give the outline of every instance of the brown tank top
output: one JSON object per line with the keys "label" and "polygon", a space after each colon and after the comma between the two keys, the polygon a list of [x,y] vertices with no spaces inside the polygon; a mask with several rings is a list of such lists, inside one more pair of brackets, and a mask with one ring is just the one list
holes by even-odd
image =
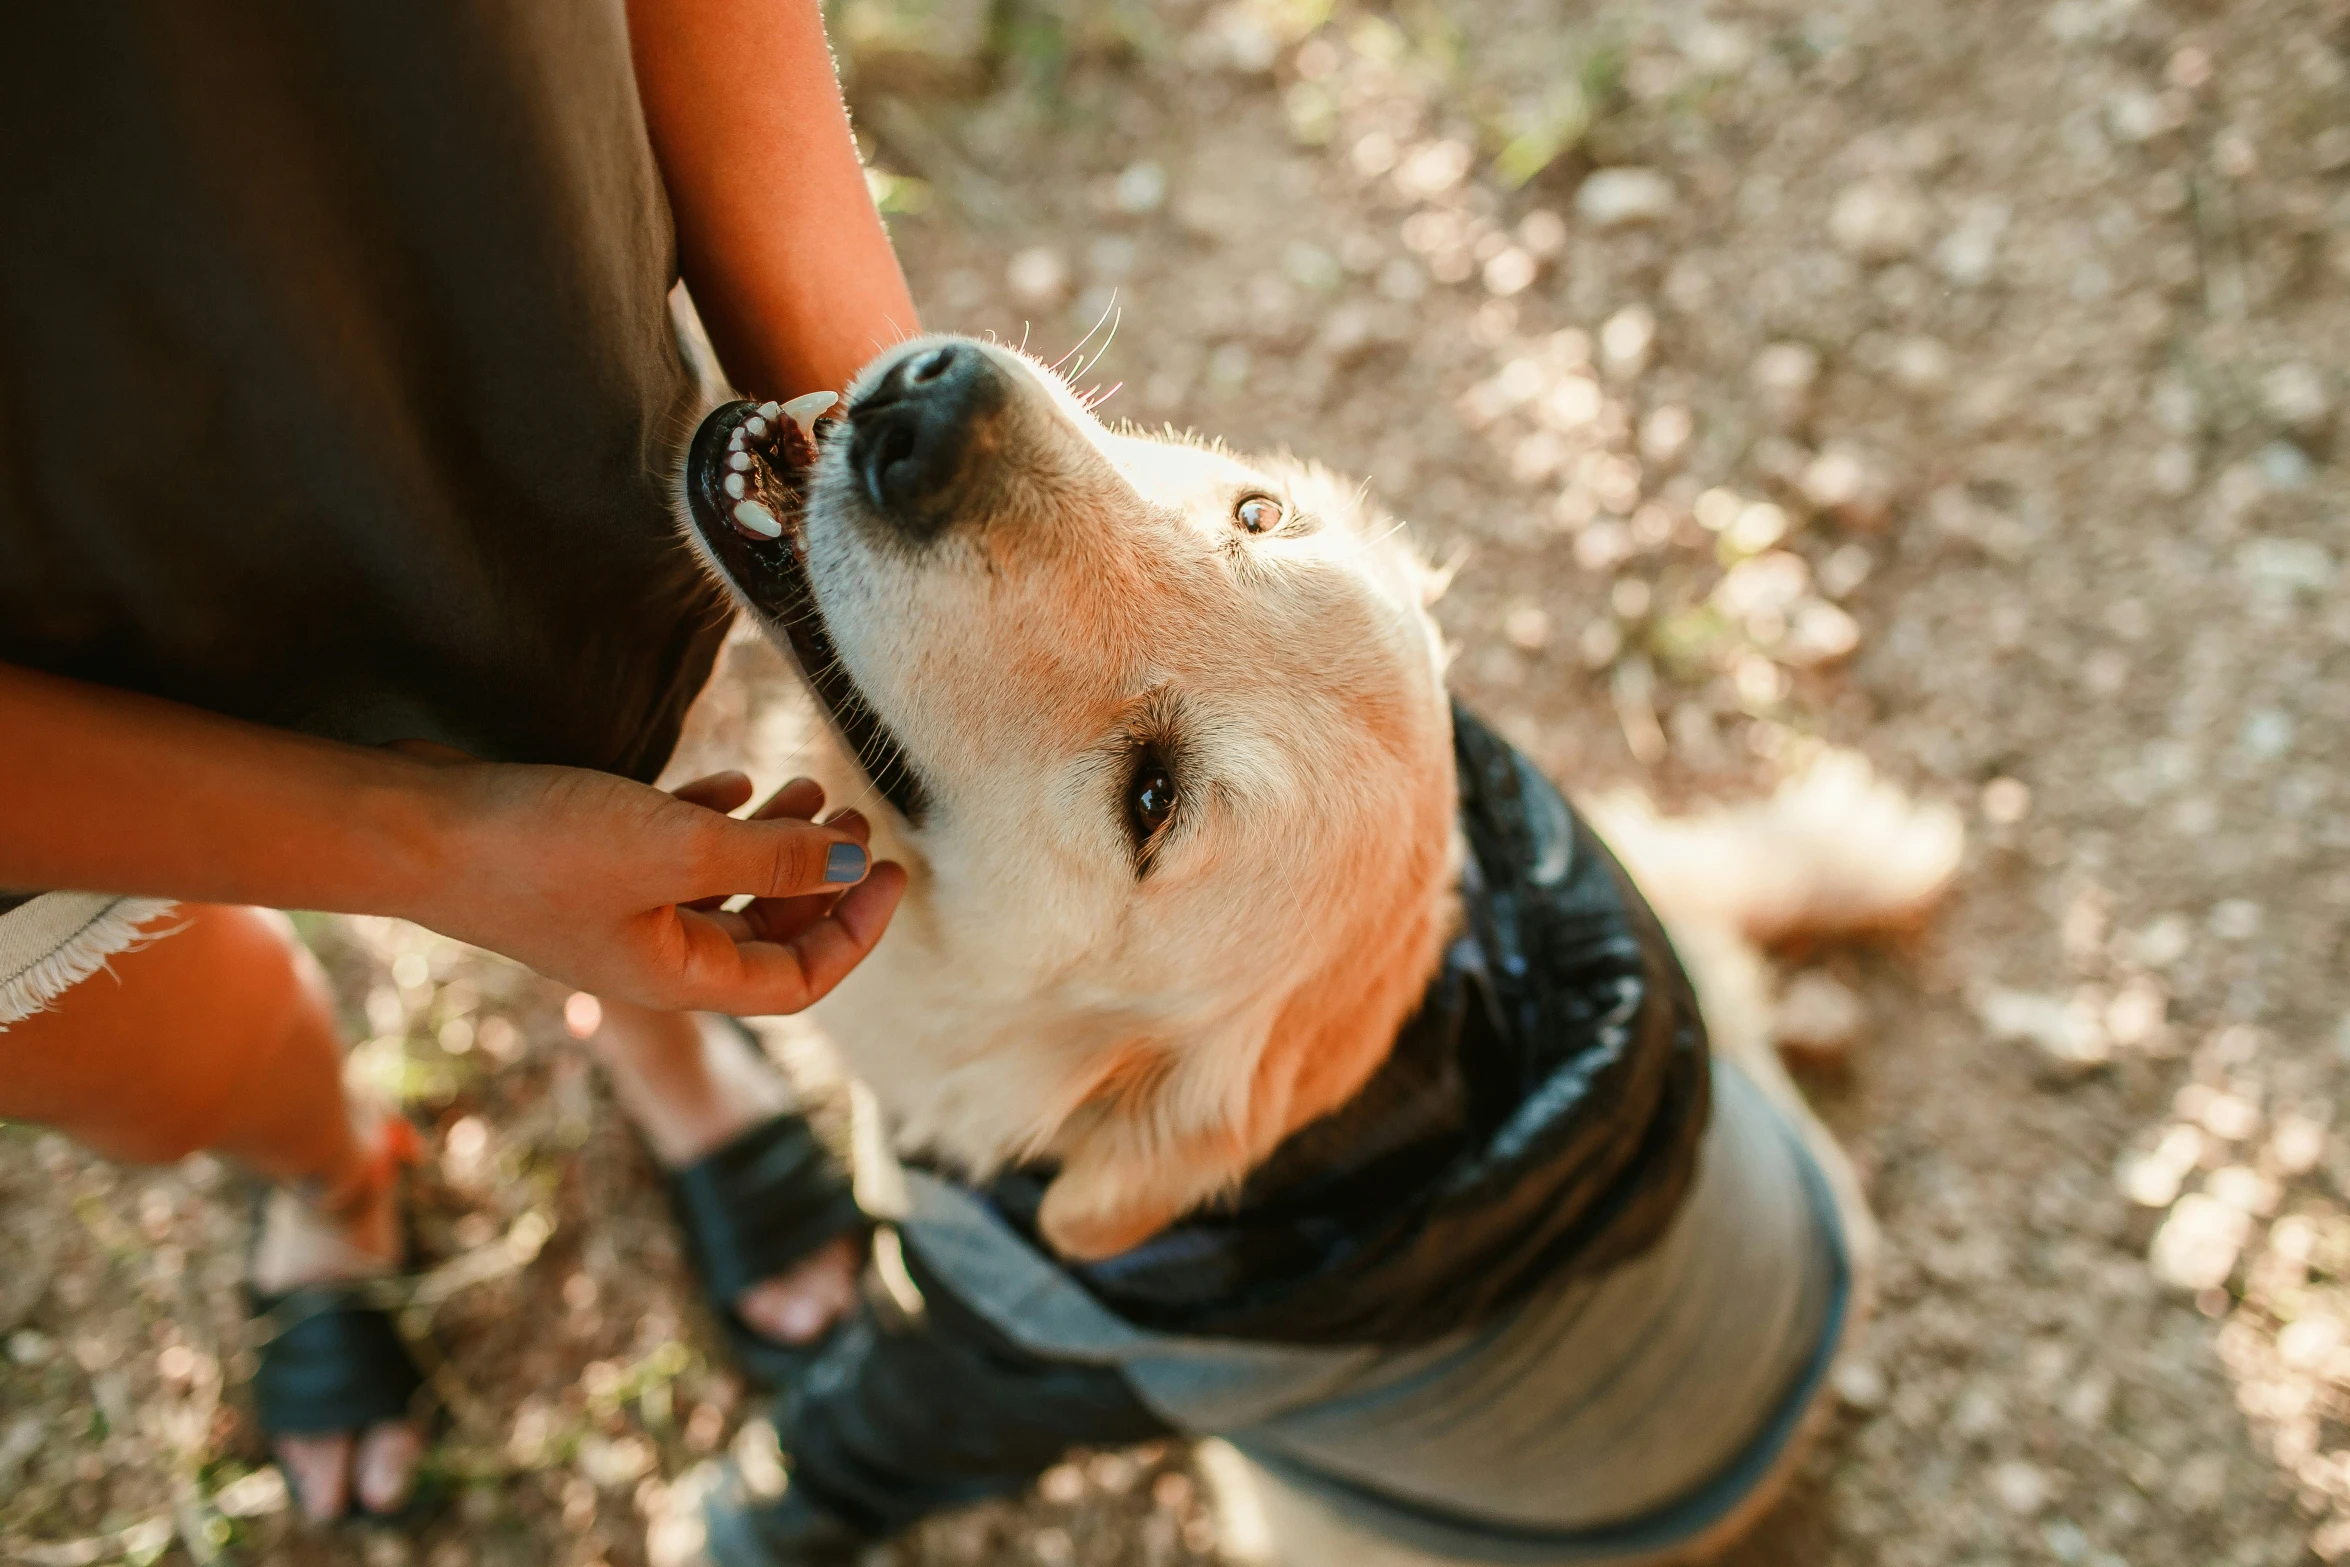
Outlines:
{"label": "brown tank top", "polygon": [[269,0],[222,8],[117,0],[21,10],[0,26],[0,523],[0,660],[158,695],[255,721],[359,743],[426,737],[491,759],[576,764],[649,779],[665,762],[729,614],[674,531],[663,474],[696,409],[665,305],[675,274],[670,216],[641,122],[619,0]]}

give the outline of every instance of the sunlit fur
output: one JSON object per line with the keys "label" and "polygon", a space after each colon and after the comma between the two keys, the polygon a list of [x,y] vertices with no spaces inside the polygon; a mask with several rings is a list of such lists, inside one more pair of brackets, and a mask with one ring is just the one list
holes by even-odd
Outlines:
{"label": "sunlit fur", "polygon": [[[1359,488],[1291,459],[1246,460],[1210,445],[1108,429],[1046,368],[990,345],[1020,389],[992,431],[990,477],[965,489],[953,528],[915,547],[873,516],[839,439],[826,443],[805,523],[811,576],[830,632],[852,676],[913,757],[934,805],[919,828],[881,822],[881,848],[909,863],[912,883],[886,941],[823,1006],[818,1019],[895,1119],[901,1139],[976,1175],[1036,1153],[1062,1161],[1042,1218],[1049,1240],[1070,1255],[1112,1254],[1231,1187],[1290,1130],[1344,1101],[1378,1063],[1432,971],[1451,916],[1455,795],[1440,643],[1423,606],[1429,578],[1391,521],[1365,508]],[[1124,808],[1134,755],[1147,742],[1173,760],[1180,802],[1164,837],[1138,860]],[[1234,525],[1235,504],[1260,491],[1282,499],[1293,523],[1256,537]],[[869,367],[863,385],[937,340],[920,340]],[[833,782],[835,800],[874,799],[853,776]]]}
{"label": "sunlit fur", "polygon": [[[948,531],[912,545],[872,514],[839,438],[824,447],[806,521],[810,571],[828,628],[857,684],[904,743],[935,804],[918,829],[891,818],[850,758],[837,759],[831,792],[876,814],[880,850],[907,863],[913,878],[888,939],[821,1007],[818,1020],[893,1117],[901,1140],[976,1176],[1040,1152],[1062,1161],[1042,1216],[1048,1240],[1072,1257],[1114,1254],[1231,1187],[1286,1134],[1344,1101],[1376,1067],[1425,985],[1452,924],[1459,849],[1442,647],[1427,608],[1436,580],[1359,488],[1291,458],[1249,459],[1186,438],[1108,429],[1048,368],[989,344],[1019,388]],[[1658,908],[1695,976],[1718,1046],[1745,1064],[1801,1122],[1830,1170],[1864,1256],[1868,1220],[1849,1172],[1772,1057],[1767,944],[1797,934],[1833,935],[1920,916],[1953,875],[1961,839],[1949,812],[1917,807],[1848,753],[1827,752],[1758,805],[1670,820],[1628,795],[1596,802],[1595,819]],[[1181,802],[1166,837],[1138,862],[1123,809],[1135,749],[1148,742],[1172,758]],[[1293,521],[1268,536],[1235,527],[1235,504],[1255,492],[1281,498]],[[940,340],[923,338],[876,360],[860,387]]]}

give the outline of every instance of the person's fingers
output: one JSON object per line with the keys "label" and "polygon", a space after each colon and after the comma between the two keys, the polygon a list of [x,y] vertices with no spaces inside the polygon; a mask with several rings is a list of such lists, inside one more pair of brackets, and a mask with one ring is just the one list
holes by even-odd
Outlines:
{"label": "person's fingers", "polygon": [[756,1283],[734,1301],[735,1313],[754,1331],[778,1343],[803,1344],[815,1340],[848,1313],[855,1303],[857,1280],[862,1260],[861,1237],[843,1234],[799,1262],[783,1274]]}
{"label": "person's fingers", "polygon": [[323,1435],[288,1435],[276,1439],[275,1454],[307,1519],[315,1523],[331,1522],[343,1516],[348,1504],[348,1477],[352,1453],[352,1438],[346,1433]]}
{"label": "person's fingers", "polygon": [[756,821],[787,819],[812,820],[822,808],[825,797],[824,789],[814,780],[801,777],[790,780],[746,819]]}
{"label": "person's fingers", "polygon": [[[756,899],[727,918],[738,940],[791,941],[828,913],[839,898],[836,891],[802,897]],[[852,809],[838,813],[823,824],[869,846],[871,824],[862,814]]]}
{"label": "person's fingers", "polygon": [[360,1438],[353,1463],[354,1487],[360,1506],[372,1514],[396,1513],[405,1503],[414,1484],[424,1449],[423,1434],[413,1422],[386,1422],[369,1428]]}
{"label": "person's fingers", "polygon": [[685,802],[723,813],[735,810],[751,798],[754,788],[751,778],[738,770],[729,769],[689,781],[671,791],[674,797]]}
{"label": "person's fingers", "polygon": [[885,930],[905,885],[904,868],[885,862],[835,904],[832,910],[789,941],[731,941],[720,922],[738,920],[740,916],[683,914],[684,965],[678,1005],[739,1015],[769,1015],[799,1011],[831,990],[869,952]]}
{"label": "person's fingers", "polygon": [[384,742],[384,747],[416,759],[431,762],[439,765],[473,763],[479,760],[470,754],[444,743],[421,739],[402,739]]}
{"label": "person's fingers", "polygon": [[865,879],[871,859],[864,845],[848,834],[800,820],[742,821],[713,816],[698,831],[690,874],[692,878],[680,901],[746,893],[761,897],[791,897],[835,891]]}
{"label": "person's fingers", "polygon": [[739,947],[746,968],[756,978],[795,972],[805,992],[804,1007],[828,993],[870,952],[885,930],[907,880],[902,867],[886,863],[876,868],[866,881],[838,900],[830,911],[783,942],[757,941]]}

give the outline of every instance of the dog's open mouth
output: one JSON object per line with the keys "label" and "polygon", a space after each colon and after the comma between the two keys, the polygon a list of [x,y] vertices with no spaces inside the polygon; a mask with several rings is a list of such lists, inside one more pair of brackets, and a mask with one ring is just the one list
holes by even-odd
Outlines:
{"label": "dog's open mouth", "polygon": [[705,547],[743,599],[786,637],[802,673],[869,778],[901,815],[918,824],[926,804],[925,790],[902,745],[856,685],[829,634],[805,562],[803,528],[807,482],[821,432],[814,420],[826,405],[820,396],[786,405],[737,401],[721,405],[702,421],[689,449],[684,481],[690,518]]}

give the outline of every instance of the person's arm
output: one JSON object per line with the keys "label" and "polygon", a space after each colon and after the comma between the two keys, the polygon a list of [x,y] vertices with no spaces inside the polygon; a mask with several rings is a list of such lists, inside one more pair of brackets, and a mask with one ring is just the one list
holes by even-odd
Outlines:
{"label": "person's arm", "polygon": [[[748,799],[749,781],[728,774],[673,795],[618,777],[579,769],[428,760],[286,733],[151,698],[0,665],[0,890],[69,889],[398,916],[515,958],[554,978],[648,1005],[754,1015],[799,1010],[840,980],[879,938],[903,884],[903,871],[884,864],[833,904],[827,865],[837,844],[859,846],[830,869],[852,881],[865,870],[862,821],[736,820],[722,813]],[[736,916],[691,906],[743,892],[768,900]]]}
{"label": "person's arm", "polygon": [[859,163],[816,0],[629,0],[627,12],[640,98],[672,206],[682,272],[727,373],[743,391],[774,399],[843,387],[874,354],[919,330],[915,309]]}

